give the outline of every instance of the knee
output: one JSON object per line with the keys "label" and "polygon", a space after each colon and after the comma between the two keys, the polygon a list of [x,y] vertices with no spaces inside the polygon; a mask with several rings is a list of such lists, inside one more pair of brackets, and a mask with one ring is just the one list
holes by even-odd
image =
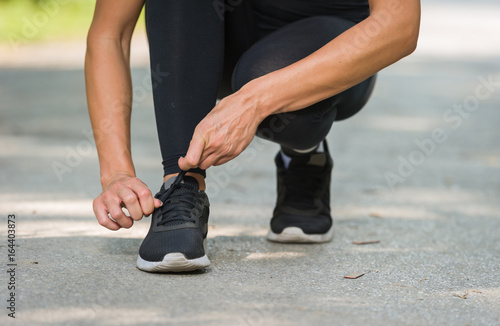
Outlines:
{"label": "knee", "polygon": [[257,132],[257,136],[258,136],[267,140],[279,142],[282,139],[288,137],[282,137],[287,134],[289,129],[296,129],[294,123],[298,117],[298,114],[291,112],[293,113],[287,113],[275,114],[268,117],[258,126]]}
{"label": "knee", "polygon": [[271,72],[282,68],[294,62],[291,62],[284,65],[273,59],[274,55],[262,53],[261,51],[251,48],[241,57],[234,69],[231,80],[231,86],[233,91],[237,91],[245,84],[252,80],[265,75]]}
{"label": "knee", "polygon": [[324,139],[328,133],[335,119],[337,111],[333,99],[326,99],[307,108],[297,111],[272,115],[266,118],[259,126],[256,135],[267,140],[275,142],[283,146],[296,149],[307,149],[316,145]]}

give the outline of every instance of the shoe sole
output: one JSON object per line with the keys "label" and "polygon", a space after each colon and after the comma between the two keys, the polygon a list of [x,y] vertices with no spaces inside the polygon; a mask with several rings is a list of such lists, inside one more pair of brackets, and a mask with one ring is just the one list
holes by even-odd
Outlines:
{"label": "shoe sole", "polygon": [[193,259],[188,259],[181,253],[170,253],[165,256],[163,260],[159,262],[153,262],[147,261],[143,259],[139,256],[137,260],[137,267],[141,270],[149,272],[185,272],[192,271],[204,268],[210,266],[210,261],[206,255],[199,258]]}
{"label": "shoe sole", "polygon": [[270,241],[284,243],[319,243],[328,242],[332,240],[333,236],[333,223],[329,230],[324,234],[307,234],[303,232],[303,230],[298,227],[286,227],[281,233],[277,234],[270,230],[267,235],[267,239]]}

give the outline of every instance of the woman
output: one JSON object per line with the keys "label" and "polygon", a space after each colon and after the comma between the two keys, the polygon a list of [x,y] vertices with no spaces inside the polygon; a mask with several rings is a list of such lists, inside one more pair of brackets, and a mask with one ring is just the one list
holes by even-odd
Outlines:
{"label": "woman", "polygon": [[[330,176],[333,163],[324,140],[333,122],[348,118],[360,110],[369,98],[377,72],[414,51],[418,37],[420,17],[420,0],[321,0],[312,2],[305,0],[234,0],[224,3],[220,0],[146,0],[146,18],[152,70],[169,75],[156,83],[153,92],[157,126],[164,167],[164,183],[156,197],[136,176],[130,153],[130,123],[132,95],[129,61],[131,35],[145,0],[97,0],[94,19],[89,32],[86,62],[86,76],[89,111],[98,149],[103,192],[94,200],[94,212],[100,224],[112,230],[131,227],[133,222],[153,213],[151,227],[139,250],[138,267],[146,271],[185,271],[203,268],[210,264],[203,247],[207,232],[209,204],[204,189],[205,170],[211,166],[224,164],[242,152],[256,135],[280,144],[282,149],[275,158],[278,174],[278,197],[268,236],[268,240],[282,242],[323,242],[332,240],[333,230],[329,201]],[[121,207],[126,207],[130,215],[125,215]],[[215,106],[218,93],[222,100]]]}

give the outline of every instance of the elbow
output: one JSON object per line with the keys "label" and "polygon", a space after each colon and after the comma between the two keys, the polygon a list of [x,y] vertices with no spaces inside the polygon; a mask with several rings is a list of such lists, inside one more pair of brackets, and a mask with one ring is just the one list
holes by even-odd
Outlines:
{"label": "elbow", "polygon": [[400,48],[403,53],[403,57],[409,55],[414,52],[417,48],[420,29],[420,8],[414,8],[405,15],[402,15],[396,24],[395,29],[398,33],[400,37]]}
{"label": "elbow", "polygon": [[408,24],[400,24],[393,26],[391,31],[392,37],[389,45],[394,55],[394,59],[397,61],[413,53],[417,48],[419,32],[418,26],[408,26]]}
{"label": "elbow", "polygon": [[384,39],[392,50],[395,58],[399,57],[398,60],[413,53],[416,50],[418,41],[421,15],[420,0],[409,0],[401,2],[390,3],[390,1],[382,0],[370,0],[370,7],[371,11],[370,16],[376,22],[381,22],[385,27],[384,36],[380,39]]}
{"label": "elbow", "polygon": [[406,29],[408,30],[404,33],[402,33],[401,46],[403,57],[407,56],[411,54],[417,49],[419,33],[419,26],[417,25]]}

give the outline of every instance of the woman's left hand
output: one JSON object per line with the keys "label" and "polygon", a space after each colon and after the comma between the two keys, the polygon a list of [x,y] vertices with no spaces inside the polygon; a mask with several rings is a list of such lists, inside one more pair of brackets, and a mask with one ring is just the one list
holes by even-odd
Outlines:
{"label": "woman's left hand", "polygon": [[197,167],[204,169],[214,166],[224,164],[239,155],[250,143],[255,135],[258,126],[264,118],[259,111],[258,102],[251,92],[241,89],[241,90],[221,100],[203,120],[196,127],[186,156],[179,159],[179,167],[183,170],[188,170]]}

